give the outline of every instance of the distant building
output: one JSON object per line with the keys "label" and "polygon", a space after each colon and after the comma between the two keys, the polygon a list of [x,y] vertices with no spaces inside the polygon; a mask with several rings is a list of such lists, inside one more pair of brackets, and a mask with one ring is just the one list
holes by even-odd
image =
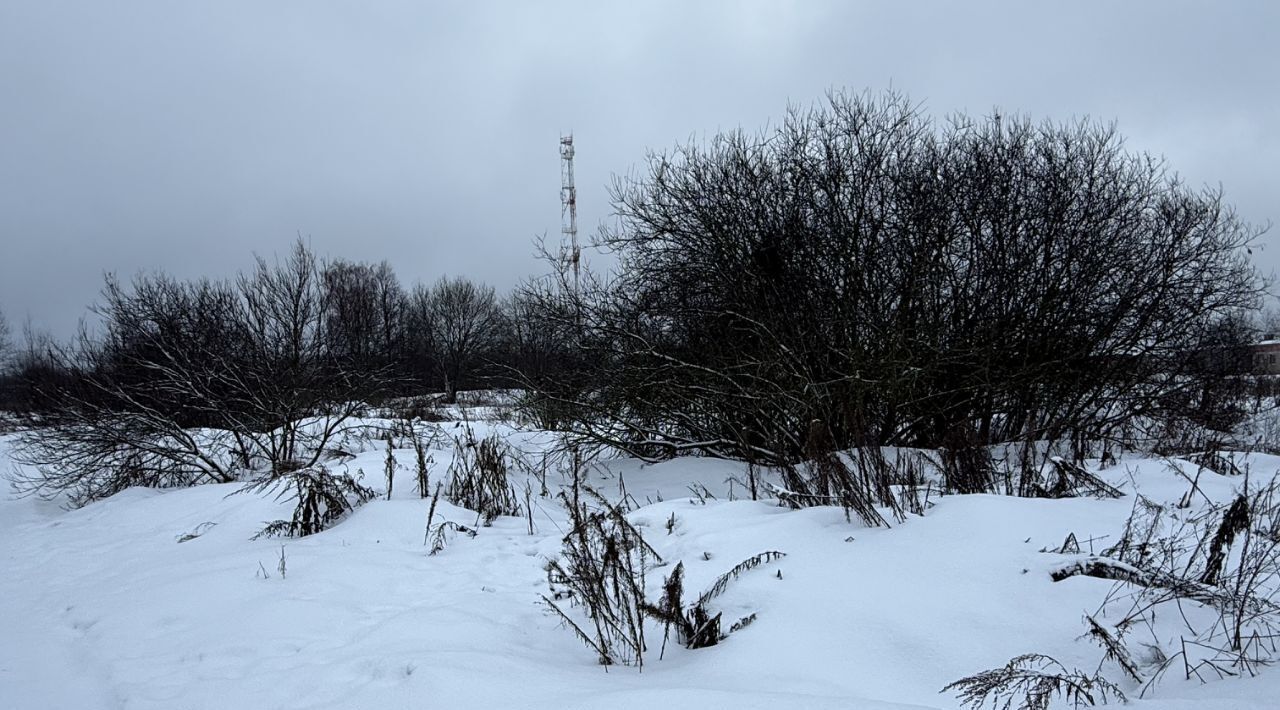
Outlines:
{"label": "distant building", "polygon": [[1254,371],[1261,374],[1280,374],[1280,339],[1273,336],[1267,338],[1251,346],[1252,351]]}

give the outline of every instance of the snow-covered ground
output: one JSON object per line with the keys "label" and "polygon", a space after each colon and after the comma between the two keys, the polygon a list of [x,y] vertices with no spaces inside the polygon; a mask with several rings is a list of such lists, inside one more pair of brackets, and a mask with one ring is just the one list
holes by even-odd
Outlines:
{"label": "snow-covered ground", "polygon": [[[728,620],[757,612],[757,621],[711,649],[687,650],[672,644],[658,660],[661,631],[653,630],[645,668],[605,667],[539,601],[548,588],[544,565],[559,549],[567,515],[553,499],[534,497],[533,535],[526,518],[501,518],[472,538],[458,536],[435,557],[423,542],[429,502],[414,493],[413,451],[403,448],[392,498],[372,501],[328,531],[299,540],[250,540],[265,522],[289,516],[289,504],[223,484],[168,491],[133,489],[75,511],[33,499],[0,500],[0,708],[7,710],[266,708],[845,708],[889,709],[959,707],[945,684],[1030,651],[1093,672],[1102,660],[1102,650],[1084,636],[1083,616],[1096,611],[1113,583],[1082,576],[1055,583],[1048,576],[1065,558],[1040,550],[1059,547],[1066,536],[1115,538],[1132,508],[1134,488],[1157,501],[1178,501],[1189,485],[1163,461],[1128,459],[1102,474],[1131,495],[1117,500],[1032,500],[982,495],[937,497],[927,514],[883,530],[850,524],[838,508],[787,510],[770,501],[742,500],[742,488],[726,480],[744,473],[736,463],[683,458],[651,466],[622,460],[593,470],[593,483],[610,495],[624,490],[641,506],[629,517],[667,562],[648,579],[653,590],[678,560],[685,563],[689,588],[698,591],[739,561],[766,550],[781,550],[787,557],[743,574],[716,603]],[[1138,708],[1275,708],[1280,701],[1280,671],[1265,669],[1258,676],[1199,684],[1172,672]],[[347,466],[381,490],[384,450],[375,442]],[[1204,473],[1200,485],[1212,497],[1226,501],[1242,480]],[[494,427],[528,451],[549,438],[478,421],[478,437]],[[1254,456],[1248,463],[1255,479],[1280,470],[1280,458]],[[475,514],[441,502],[435,515],[469,525]],[[452,450],[442,443],[434,452],[433,480],[445,475]],[[10,470],[6,440],[0,438],[0,470]],[[690,494],[692,484],[704,485],[715,499]],[[553,472],[546,481],[553,490],[564,482]]]}

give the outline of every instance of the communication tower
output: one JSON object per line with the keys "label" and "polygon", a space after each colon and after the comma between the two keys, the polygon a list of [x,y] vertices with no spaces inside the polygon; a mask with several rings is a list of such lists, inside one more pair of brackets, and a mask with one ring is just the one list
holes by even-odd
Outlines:
{"label": "communication tower", "polygon": [[575,294],[578,290],[580,251],[578,237],[576,215],[576,192],[573,161],[575,152],[572,134],[560,138],[560,146],[562,181],[561,193],[562,211],[562,234],[568,238],[567,252],[565,258],[573,269]]}

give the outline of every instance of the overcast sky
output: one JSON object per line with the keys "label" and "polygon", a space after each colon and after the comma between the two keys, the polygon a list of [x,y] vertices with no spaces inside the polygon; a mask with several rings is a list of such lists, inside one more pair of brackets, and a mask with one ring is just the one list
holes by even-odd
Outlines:
{"label": "overcast sky", "polygon": [[[252,254],[280,254],[300,232],[321,255],[364,261],[390,261],[405,284],[460,273],[505,288],[541,267],[532,259],[531,238],[543,232],[556,239],[560,228],[558,136],[575,133],[581,225],[585,233],[610,216],[605,185],[654,150],[739,127],[754,130],[780,118],[789,103],[809,105],[831,88],[903,90],[936,117],[959,110],[982,115],[994,108],[1060,120],[1086,115],[1118,123],[1130,146],[1163,155],[1191,184],[1221,186],[1246,220],[1280,222],[1280,2],[1060,2],[1056,3],[796,2],[378,2],[3,0],[0,4],[0,308],[16,326],[28,315],[59,336],[68,334],[101,287],[102,273],[164,270],[182,277],[227,276],[251,264]],[[1258,255],[1266,271],[1280,267],[1280,246]]]}

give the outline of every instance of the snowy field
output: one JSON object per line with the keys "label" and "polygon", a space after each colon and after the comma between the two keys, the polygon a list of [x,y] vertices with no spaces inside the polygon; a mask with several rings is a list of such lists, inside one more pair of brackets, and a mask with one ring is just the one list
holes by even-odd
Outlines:
{"label": "snowy field", "polygon": [[[689,650],[671,643],[660,661],[661,627],[650,628],[645,668],[605,667],[540,601],[548,591],[546,563],[558,553],[568,514],[533,481],[533,535],[527,518],[500,518],[473,538],[458,534],[435,556],[424,541],[429,503],[414,492],[413,449],[400,449],[393,495],[369,502],[331,529],[303,539],[250,539],[269,521],[290,516],[289,502],[240,492],[235,484],[162,491],[131,489],[76,511],[29,498],[0,500],[0,710],[359,708],[727,708],[895,710],[960,707],[944,685],[1028,652],[1048,654],[1070,667],[1102,672],[1123,689],[1135,708],[1259,709],[1280,707],[1280,669],[1201,684],[1174,666],[1145,697],[1086,634],[1085,614],[1096,614],[1114,582],[1088,577],[1050,578],[1074,557],[1054,552],[1073,533],[1085,548],[1117,539],[1139,492],[1157,502],[1174,504],[1188,492],[1188,480],[1162,459],[1124,459],[1099,474],[1127,493],[1121,499],[1020,499],[985,495],[934,497],[926,514],[875,530],[847,521],[840,508],[789,510],[772,501],[743,500],[741,465],[709,459],[680,459],[653,465],[619,459],[591,469],[592,483],[609,495],[627,494],[638,506],[628,517],[666,562],[647,577],[654,596],[675,562],[684,561],[689,589],[700,590],[740,561],[763,551],[780,550],[787,556],[744,573],[714,604],[729,620],[756,613],[757,621],[712,648]],[[382,493],[385,451],[375,442],[345,466]],[[552,440],[546,433],[514,431],[500,422],[477,421],[476,436],[495,431],[523,450],[536,451]],[[1243,479],[1203,472],[1200,497],[1229,502]],[[447,422],[432,454],[432,480],[445,475],[457,429]],[[1280,468],[1280,457],[1238,458],[1254,480],[1270,479]],[[471,527],[476,515],[441,501],[435,515]],[[12,470],[5,439],[0,439],[0,471]],[[1171,619],[1155,635],[1186,633]],[[554,471],[545,481],[553,493],[566,482]],[[712,496],[692,494],[698,484]]]}

